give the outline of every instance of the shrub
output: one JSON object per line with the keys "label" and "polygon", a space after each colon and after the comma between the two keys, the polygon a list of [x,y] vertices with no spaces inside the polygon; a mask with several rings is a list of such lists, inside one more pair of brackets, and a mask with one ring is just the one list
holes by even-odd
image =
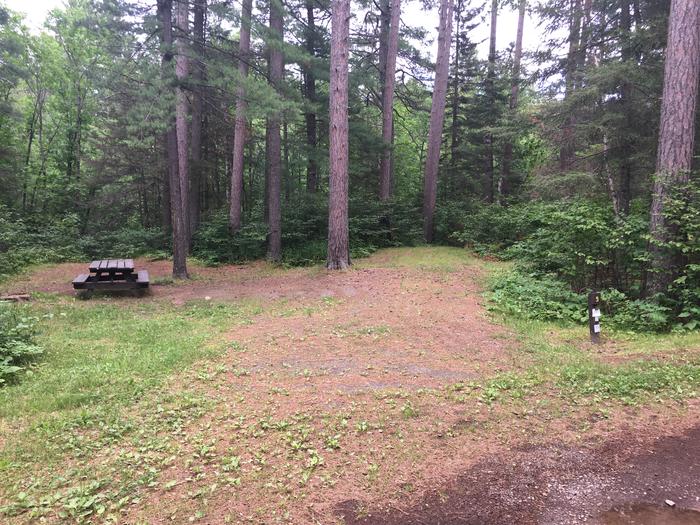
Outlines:
{"label": "shrub", "polygon": [[563,321],[580,323],[587,319],[587,304],[585,295],[574,293],[565,283],[550,277],[537,277],[514,271],[499,275],[492,283],[492,289],[490,297],[498,309],[504,312],[531,319]]}
{"label": "shrub", "polygon": [[[351,258],[365,257],[381,247],[413,244],[420,241],[421,235],[419,210],[405,203],[379,203],[375,199],[355,197],[350,202],[349,230]],[[282,263],[291,266],[301,266],[320,263],[326,260],[327,238],[327,198],[322,195],[310,195],[291,206],[285,207],[282,219]],[[266,252],[267,226],[262,222],[249,222],[234,235],[229,234],[227,214],[223,211],[214,214],[202,224],[194,237],[193,254],[206,264],[237,263],[264,257]]]}
{"label": "shrub", "polygon": [[674,190],[666,201],[665,216],[668,224],[672,230],[672,236],[666,246],[673,254],[678,264],[679,270],[675,279],[668,290],[667,299],[671,304],[675,313],[676,327],[691,330],[700,327],[700,178],[696,177],[687,184]]}
{"label": "shrub", "polygon": [[473,208],[461,218],[461,227],[457,230],[452,230],[449,236],[450,242],[466,245],[478,253],[497,256],[504,259],[512,258],[507,249],[532,234],[537,228],[541,226],[553,209],[553,205],[541,203],[530,203],[505,207],[497,205],[478,205]]}
{"label": "shrub", "polygon": [[42,353],[42,349],[33,342],[34,331],[34,319],[25,315],[21,307],[0,302],[0,384],[4,384],[19,372],[25,368],[28,363]]}

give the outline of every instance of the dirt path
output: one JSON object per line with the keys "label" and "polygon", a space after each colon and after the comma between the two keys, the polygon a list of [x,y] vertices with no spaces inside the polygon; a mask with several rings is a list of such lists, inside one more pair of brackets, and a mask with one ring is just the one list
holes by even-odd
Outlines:
{"label": "dirt path", "polygon": [[460,475],[427,492],[412,506],[406,509],[383,509],[378,506],[372,516],[358,517],[357,511],[363,504],[349,500],[338,506],[347,524],[380,525],[491,525],[513,523],[523,524],[564,525],[576,523],[607,525],[700,525],[700,419],[695,405],[693,415],[681,423],[675,420],[675,429],[664,428],[668,423],[652,415],[645,424],[619,430],[600,444],[584,446],[559,443],[519,447],[506,454],[483,458]]}
{"label": "dirt path", "polygon": [[[160,482],[124,511],[125,523],[332,523],[385,525],[414,524],[566,524],[583,522],[605,524],[700,524],[692,509],[700,509],[700,407],[697,403],[622,409],[611,405],[603,419],[595,407],[569,402],[542,390],[536,399],[517,396],[534,358],[516,334],[491,320],[481,304],[485,271],[479,262],[456,250],[385,250],[345,273],[328,273],[318,268],[282,270],[263,264],[194,269],[192,282],[152,286],[152,294],[142,301],[181,305],[190,301],[255,301],[262,310],[249,324],[226,334],[229,350],[221,359],[173,381],[171,388],[206,397],[209,407],[203,416],[183,423],[169,439],[173,453],[159,474]],[[66,276],[79,273],[85,265],[66,264],[43,268],[2,288],[6,291],[55,293],[61,298],[73,296]],[[168,283],[169,263],[138,261],[156,283]],[[127,307],[140,299],[116,299]],[[664,508],[664,499],[673,499],[677,506]],[[507,391],[507,401],[492,402]]]}

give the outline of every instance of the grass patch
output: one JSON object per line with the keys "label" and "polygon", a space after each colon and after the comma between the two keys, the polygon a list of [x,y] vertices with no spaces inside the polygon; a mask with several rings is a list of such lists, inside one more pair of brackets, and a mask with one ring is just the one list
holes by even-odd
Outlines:
{"label": "grass patch", "polygon": [[[672,362],[648,358],[627,360],[620,363],[607,363],[600,360],[599,355],[583,344],[588,342],[588,328],[566,326],[556,323],[523,318],[519,316],[499,313],[496,320],[505,324],[516,333],[521,345],[520,351],[527,355],[532,362],[524,372],[501,374],[484,383],[475,391],[485,402],[505,401],[515,398],[538,398],[546,393],[556,395],[565,401],[617,401],[626,404],[638,404],[650,399],[672,398],[678,400],[697,397],[700,386],[700,360],[694,358]],[[616,345],[618,336],[626,354],[672,354],[679,349],[700,348],[697,342],[700,334],[656,334],[652,335],[624,334],[614,332],[608,336],[614,338]]]}
{"label": "grass patch", "polygon": [[23,514],[31,518],[52,515],[76,522],[120,512],[141,489],[155,486],[160,471],[169,457],[177,453],[178,443],[167,435],[180,436],[184,425],[207,412],[209,401],[182,388],[161,388],[169,377],[188,368],[196,361],[211,359],[230,348],[220,336],[234,326],[249,322],[261,309],[254,303],[219,303],[208,301],[194,301],[181,307],[157,303],[126,304],[122,301],[90,302],[71,301],[63,304],[34,303],[31,308],[40,317],[38,342],[46,349],[44,359],[16,384],[0,389],[0,425],[6,434],[0,452],[0,486],[3,494],[0,511],[8,515]]}
{"label": "grass patch", "polygon": [[21,457],[29,451],[47,460],[44,444],[63,429],[74,427],[77,422],[87,429],[102,425],[151,392],[171,374],[186,367],[197,360],[210,358],[223,351],[224,347],[215,337],[233,325],[247,323],[258,308],[251,304],[191,303],[181,308],[152,303],[132,307],[116,302],[112,304],[83,304],[77,303],[53,306],[41,304],[34,307],[40,318],[38,342],[45,348],[45,357],[17,384],[0,389],[0,417],[3,425],[16,431],[0,453],[0,472],[3,465],[22,463]]}
{"label": "grass patch", "polygon": [[598,363],[589,363],[583,366],[570,366],[562,368],[557,384],[565,393],[580,397],[590,397],[596,399],[618,399],[631,404],[636,403],[647,395],[661,395],[679,399],[698,396],[697,389],[700,385],[700,366],[692,364],[666,364],[655,361],[639,361],[615,366]]}
{"label": "grass patch", "polygon": [[408,248],[387,248],[382,250],[378,254],[354,265],[359,268],[370,267],[388,267],[393,268],[404,267],[415,268],[428,271],[454,272],[466,266],[480,265],[479,261],[471,252],[460,248],[440,246],[421,246]]}

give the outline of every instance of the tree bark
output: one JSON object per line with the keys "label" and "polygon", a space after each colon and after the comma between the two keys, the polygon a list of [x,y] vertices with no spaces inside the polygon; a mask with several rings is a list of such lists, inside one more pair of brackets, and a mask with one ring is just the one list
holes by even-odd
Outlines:
{"label": "tree bark", "polygon": [[[632,154],[632,144],[628,135],[624,133],[621,139],[621,151],[622,161],[619,168],[617,195],[618,199],[617,209],[620,214],[628,215],[631,198]],[[631,44],[631,25],[630,0],[620,0],[620,24],[619,28],[621,37],[621,58],[624,64],[633,59]],[[627,79],[622,80],[620,94],[620,99],[626,122],[631,128],[635,130],[631,99],[632,91],[632,85]]]}
{"label": "tree bark", "polygon": [[37,86],[37,91],[31,118],[28,131],[28,140],[23,169],[22,203],[22,211],[26,212],[28,186],[29,182],[29,171],[32,149],[39,112],[43,111],[42,92],[41,88]]}
{"label": "tree bark", "polygon": [[177,81],[176,90],[176,128],[179,174],[180,197],[182,202],[182,207],[185,219],[185,238],[189,248],[191,240],[191,233],[189,225],[190,210],[189,201],[189,159],[188,102],[185,88],[189,75],[189,64],[187,40],[189,28],[187,0],[177,0],[175,19],[177,30],[177,36],[175,40],[175,45],[177,54],[175,60],[175,69]]}
{"label": "tree bark", "polygon": [[305,95],[309,109],[305,112],[305,120],[308,152],[307,157],[307,167],[306,188],[309,193],[315,193],[318,188],[318,165],[316,156],[317,154],[317,119],[314,107],[316,103],[316,85],[315,76],[313,70],[313,60],[316,55],[316,37],[315,18],[312,0],[306,0],[307,17],[306,38],[306,49],[310,56],[309,63],[304,68],[304,89]]}
{"label": "tree bark", "polygon": [[[279,114],[272,114],[267,118],[268,134],[268,154],[267,158],[268,170],[268,238],[267,259],[275,262],[281,260],[281,146],[280,125],[281,119]],[[268,44],[269,50],[269,83],[279,91],[283,77],[283,56],[282,52],[283,34],[283,8],[280,0],[270,0],[270,28],[271,40]]]}
{"label": "tree bark", "polygon": [[350,0],[332,0],[332,21],[330,71],[329,137],[330,174],[329,181],[329,207],[327,269],[345,269],[350,265],[349,246],[349,230],[348,203],[349,185],[348,166],[349,162],[348,111],[348,65],[349,41]]}
{"label": "tree bark", "polygon": [[243,0],[242,6],[238,64],[239,80],[240,84],[237,90],[237,96],[232,159],[229,217],[229,229],[231,233],[237,232],[241,227],[244,168],[244,154],[247,135],[247,103],[244,83],[248,76],[249,68],[250,40],[250,32],[252,8],[252,0]]}
{"label": "tree bark", "polygon": [[[564,101],[569,101],[575,89],[579,51],[582,17],[581,0],[571,0],[569,46],[566,65],[565,78],[565,92]],[[569,171],[573,168],[575,157],[575,139],[574,135],[575,117],[571,110],[564,120],[564,124],[562,130],[562,143],[560,149],[560,171]]]}
{"label": "tree bark", "polygon": [[[497,54],[496,40],[497,34],[498,0],[492,0],[488,63],[486,83],[486,90],[490,112],[493,116],[495,109],[495,69]],[[494,139],[493,135],[490,131],[485,138],[485,142],[487,147],[486,170],[486,182],[488,186],[487,194],[488,202],[493,203],[495,192],[494,159]]]}
{"label": "tree bark", "polygon": [[386,57],[384,71],[384,81],[382,95],[382,137],[383,149],[380,164],[380,189],[379,194],[380,200],[385,201],[391,199],[392,189],[392,163],[393,107],[395,84],[395,73],[398,48],[401,0],[391,0],[390,7],[390,19],[386,50]]}
{"label": "tree bark", "polygon": [[[178,150],[176,126],[175,119],[170,115],[168,128],[165,134],[166,138],[168,165],[168,178],[170,198],[173,258],[173,278],[188,278],[186,262],[187,249],[186,226],[186,216],[183,211],[180,187]],[[162,64],[162,77],[167,86],[171,81],[173,50],[172,17],[172,0],[158,0],[158,16],[161,26]],[[168,113],[172,114],[172,106]]]}
{"label": "tree bark", "polygon": [[[527,0],[519,0],[518,22],[513,59],[513,67],[511,81],[511,91],[509,103],[509,108],[512,119],[515,115],[518,104],[520,85],[520,74],[522,55],[522,49],[524,28]],[[504,146],[503,161],[501,174],[498,187],[499,200],[504,197],[509,193],[512,180],[512,175],[513,145],[512,140],[509,139]]]}
{"label": "tree bark", "polygon": [[455,182],[457,178],[457,163],[459,138],[458,125],[460,102],[460,66],[461,44],[461,35],[462,27],[461,16],[463,4],[463,0],[457,0],[457,7],[455,11],[455,21],[456,25],[454,63],[453,68],[452,89],[451,112],[450,145],[450,179],[452,185],[457,186]]}
{"label": "tree bark", "polygon": [[428,140],[428,149],[426,158],[424,180],[423,226],[425,241],[429,243],[433,241],[434,229],[434,216],[436,200],[438,170],[439,164],[441,139],[444,116],[449,68],[453,5],[452,0],[441,0],[439,14],[438,43],[438,50],[436,64],[436,72],[433,91]]}
{"label": "tree bark", "polygon": [[194,47],[196,59],[193,71],[193,101],[192,106],[191,151],[190,214],[190,230],[193,234],[198,228],[201,214],[200,205],[201,182],[202,176],[202,138],[203,116],[203,83],[205,74],[204,53],[205,31],[205,23],[207,4],[207,0],[194,0],[194,23],[193,27]]}
{"label": "tree bark", "polygon": [[700,3],[695,0],[672,0],[667,43],[656,172],[652,198],[650,226],[652,260],[647,292],[651,295],[666,291],[675,273],[673,255],[665,244],[671,239],[672,233],[664,218],[665,201],[673,187],[688,182],[693,157],[695,133],[695,121],[700,73]]}

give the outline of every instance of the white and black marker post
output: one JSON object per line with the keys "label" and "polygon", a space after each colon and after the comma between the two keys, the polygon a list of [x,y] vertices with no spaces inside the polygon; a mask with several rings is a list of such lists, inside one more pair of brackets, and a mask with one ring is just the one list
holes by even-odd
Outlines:
{"label": "white and black marker post", "polygon": [[600,306],[600,292],[593,291],[588,294],[588,304],[589,324],[590,338],[593,343],[600,343],[600,331],[601,333],[600,320],[601,315]]}

